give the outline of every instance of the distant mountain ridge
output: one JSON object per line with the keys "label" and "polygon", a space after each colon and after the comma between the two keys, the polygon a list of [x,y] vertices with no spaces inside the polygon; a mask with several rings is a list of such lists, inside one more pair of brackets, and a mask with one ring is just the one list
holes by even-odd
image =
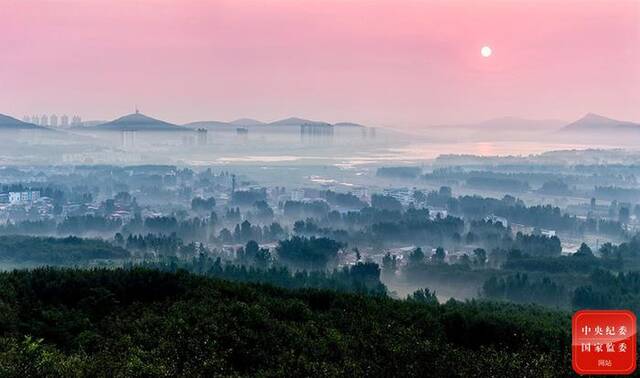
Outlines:
{"label": "distant mountain ridge", "polygon": [[229,124],[237,126],[253,126],[264,125],[265,123],[261,121],[249,118],[241,118],[236,120],[229,122]]}
{"label": "distant mountain ridge", "polygon": [[333,124],[333,126],[340,127],[350,127],[362,128],[367,127],[361,124],[350,122],[340,122]]}
{"label": "distant mountain ridge", "polygon": [[233,129],[240,127],[255,126],[261,126],[266,125],[265,123],[254,119],[246,118],[242,118],[232,121],[228,122],[220,121],[200,121],[192,122],[182,125],[186,127],[194,129],[201,128],[214,130],[217,129],[222,129],[226,128]]}
{"label": "distant mountain ridge", "polygon": [[187,123],[182,126],[194,129],[197,128],[205,128],[210,129],[230,127],[275,127],[295,127],[303,125],[331,125],[337,127],[353,127],[362,128],[366,126],[357,123],[349,122],[339,122],[334,124],[323,121],[317,121],[296,117],[290,117],[270,122],[264,122],[249,118],[241,118],[230,122],[218,121],[200,121]]}
{"label": "distant mountain ridge", "polygon": [[616,120],[593,113],[589,113],[574,122],[569,122],[552,119],[526,119],[514,117],[501,117],[476,123],[443,125],[433,126],[425,130],[431,131],[431,137],[435,140],[452,140],[479,141],[483,142],[503,140],[531,141],[541,138],[558,138],[567,143],[600,143],[605,142],[611,145],[632,143],[633,139],[636,135],[640,136],[640,124],[632,122]]}
{"label": "distant mountain ridge", "polygon": [[332,123],[324,121],[318,121],[312,120],[296,117],[291,117],[275,121],[268,124],[270,126],[289,126],[312,125],[330,125],[338,127],[366,127],[363,125],[351,122],[344,122]]}
{"label": "distant mountain ridge", "polygon": [[[506,134],[517,133],[528,133],[547,130],[567,134],[580,134],[589,135],[606,134],[610,137],[615,137],[614,132],[634,133],[640,133],[640,123],[618,120],[593,113],[589,113],[581,118],[568,124],[563,121],[551,119],[536,120],[513,117],[502,117],[474,123],[464,124],[436,125],[431,128],[438,129],[458,130],[467,133],[465,136],[472,137],[476,134],[485,136],[488,131]],[[367,127],[361,124],[350,122],[342,122],[332,123],[307,119],[298,117],[290,117],[270,122],[266,122],[249,118],[242,118],[227,122],[221,121],[200,121],[187,123],[182,126],[150,117],[138,112],[123,116],[111,121],[95,121],[85,122],[83,126],[75,129],[109,130],[120,131],[186,131],[201,128],[209,129],[224,128],[234,129],[238,127],[259,127],[315,125],[332,125],[336,127]],[[53,130],[49,128],[20,120],[4,114],[0,114],[0,130],[14,129],[23,130]]]}
{"label": "distant mountain ridge", "polygon": [[4,114],[0,114],[0,130],[9,130],[13,129],[24,130],[50,130],[48,128],[30,123],[25,122]]}
{"label": "distant mountain ridge", "polygon": [[236,127],[232,124],[227,122],[217,121],[195,121],[197,122],[192,122],[182,125],[183,126],[187,128],[194,129],[204,128],[205,129],[211,129],[231,127]]}
{"label": "distant mountain ridge", "polygon": [[566,121],[550,119],[528,119],[510,116],[505,116],[486,120],[474,123],[450,124],[433,125],[422,129],[422,133],[427,133],[432,140],[437,141],[457,141],[480,142],[503,141],[523,141],[532,140],[548,134],[556,132],[568,123]]}
{"label": "distant mountain ridge", "polygon": [[96,130],[127,131],[188,131],[190,129],[167,122],[150,117],[138,112],[126,115],[109,122],[90,127],[86,127]]}
{"label": "distant mountain ridge", "polygon": [[617,131],[629,132],[627,131],[636,132],[640,132],[640,124],[628,121],[623,121],[617,120],[592,113],[588,113],[583,117],[565,126],[562,130],[564,132],[598,132],[596,133],[604,132],[608,133]]}
{"label": "distant mountain ridge", "polygon": [[284,119],[275,121],[268,124],[270,126],[296,126],[313,124],[322,125],[327,125],[331,123],[320,121],[316,121],[295,117],[290,117]]}
{"label": "distant mountain ridge", "polygon": [[541,129],[550,129],[559,128],[566,124],[566,121],[554,119],[530,119],[507,116],[505,117],[501,117],[488,120],[478,123],[477,125],[481,126],[508,127],[526,128]]}
{"label": "distant mountain ridge", "polygon": [[484,132],[488,129],[501,129],[512,130],[523,129],[527,131],[531,131],[531,129],[558,129],[565,125],[566,121],[551,119],[529,119],[510,116],[505,116],[486,120],[475,123],[437,125],[432,127],[439,128],[452,128],[474,130]]}
{"label": "distant mountain ridge", "polygon": [[82,121],[82,126],[85,127],[93,127],[103,124],[110,122],[107,120],[89,120],[87,121]]}

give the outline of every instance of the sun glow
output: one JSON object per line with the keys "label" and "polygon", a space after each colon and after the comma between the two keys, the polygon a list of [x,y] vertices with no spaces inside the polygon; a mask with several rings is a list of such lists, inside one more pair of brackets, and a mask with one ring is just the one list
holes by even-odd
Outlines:
{"label": "sun glow", "polygon": [[492,49],[488,46],[483,46],[480,51],[482,56],[486,58],[492,55]]}

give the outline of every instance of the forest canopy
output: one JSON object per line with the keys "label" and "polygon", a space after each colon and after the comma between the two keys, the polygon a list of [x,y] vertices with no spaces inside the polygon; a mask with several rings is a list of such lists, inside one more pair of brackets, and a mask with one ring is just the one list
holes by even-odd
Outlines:
{"label": "forest canopy", "polygon": [[2,313],[0,320],[0,376],[254,376],[477,376],[489,373],[495,376],[547,376],[570,373],[569,314],[547,310],[535,306],[449,301],[443,305],[429,299],[423,290],[407,302],[384,297],[350,294],[311,289],[293,291],[262,285],[230,282],[198,276],[181,271],[170,273],[144,269],[98,269],[86,270],[41,268],[33,270],[0,273]]}

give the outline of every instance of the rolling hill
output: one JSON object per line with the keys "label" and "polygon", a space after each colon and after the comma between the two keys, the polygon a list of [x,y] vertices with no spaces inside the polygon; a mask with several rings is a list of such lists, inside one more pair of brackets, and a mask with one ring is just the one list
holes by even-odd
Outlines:
{"label": "rolling hill", "polygon": [[90,128],[95,130],[114,131],[188,131],[189,129],[184,127],[156,119],[150,117],[138,112],[136,112],[116,119],[112,121],[95,126]]}
{"label": "rolling hill", "polygon": [[2,343],[0,347],[0,375],[10,377],[49,376],[142,376],[153,377],[176,376],[294,376],[315,377],[370,376],[374,377],[477,376],[513,377],[518,376],[569,376],[571,372],[570,343],[570,313],[504,303],[450,301],[444,304],[418,296],[411,300],[402,301],[380,296],[357,295],[317,289],[288,290],[266,285],[237,283],[180,272],[170,273],[138,268],[93,269],[89,270],[40,268],[0,273],[0,283],[4,290]]}
{"label": "rolling hill", "polygon": [[457,124],[449,124],[430,126],[425,129],[433,140],[449,141],[450,140],[479,142],[501,140],[518,141],[525,140],[525,141],[539,138],[550,133],[556,132],[566,124],[565,121],[549,119],[527,119],[507,116],[487,120],[475,123]]}
{"label": "rolling hill", "polygon": [[182,126],[193,129],[202,128],[213,130],[220,129],[242,127],[258,127],[262,126],[269,127],[297,127],[303,125],[332,125],[337,127],[350,128],[362,128],[366,126],[351,122],[340,122],[333,124],[322,121],[317,121],[296,117],[291,117],[267,123],[249,118],[241,118],[230,122],[216,121],[200,121],[188,123]]}
{"label": "rolling hill", "polygon": [[229,122],[229,124],[236,126],[255,126],[264,125],[265,123],[261,121],[249,118],[242,118]]}
{"label": "rolling hill", "polygon": [[434,128],[451,129],[462,129],[470,131],[475,131],[485,133],[488,131],[496,132],[519,131],[548,130],[559,129],[567,123],[565,121],[549,119],[527,119],[507,116],[487,120],[475,123],[442,125],[434,126]]}
{"label": "rolling hill", "polygon": [[245,127],[260,126],[265,125],[265,123],[254,119],[246,118],[243,118],[228,122],[220,121],[200,121],[192,122],[182,125],[189,128],[194,129],[202,128],[210,130],[231,129],[235,130],[236,128],[241,127]]}
{"label": "rolling hill", "polygon": [[272,126],[296,126],[314,124],[322,125],[329,124],[326,122],[316,121],[295,117],[290,117],[288,118],[272,122],[267,125]]}
{"label": "rolling hill", "polygon": [[24,122],[17,119],[4,114],[0,114],[0,130],[10,130],[14,129],[25,130],[50,130],[50,129],[30,123]]}
{"label": "rolling hill", "polygon": [[578,120],[567,125],[561,130],[564,132],[609,133],[614,132],[640,132],[640,124],[627,121],[621,121],[599,115],[593,113],[589,113]]}
{"label": "rolling hill", "polygon": [[226,122],[218,121],[195,121],[197,122],[192,122],[182,125],[185,127],[192,129],[197,129],[202,128],[210,130],[218,129],[223,128],[231,128],[235,126],[230,123]]}
{"label": "rolling hill", "polygon": [[312,125],[331,125],[337,127],[347,127],[362,128],[367,126],[352,122],[340,122],[332,124],[332,123],[324,121],[317,121],[296,117],[290,117],[288,118],[272,122],[267,125],[272,126],[289,126]]}
{"label": "rolling hill", "polygon": [[512,128],[522,130],[550,130],[559,128],[566,123],[565,121],[552,119],[528,119],[509,116],[505,117],[496,118],[481,122],[472,126],[479,128],[498,130],[504,130]]}
{"label": "rolling hill", "polygon": [[333,126],[340,127],[351,127],[360,128],[367,127],[365,126],[357,123],[349,122],[340,122],[333,124]]}

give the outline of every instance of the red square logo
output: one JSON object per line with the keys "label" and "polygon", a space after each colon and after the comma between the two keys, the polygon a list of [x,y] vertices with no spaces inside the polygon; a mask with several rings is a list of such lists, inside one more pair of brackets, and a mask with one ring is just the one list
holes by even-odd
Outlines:
{"label": "red square logo", "polygon": [[632,311],[625,310],[579,310],[572,316],[572,365],[575,372],[579,374],[593,374],[624,375],[633,373],[636,368],[636,318]]}

